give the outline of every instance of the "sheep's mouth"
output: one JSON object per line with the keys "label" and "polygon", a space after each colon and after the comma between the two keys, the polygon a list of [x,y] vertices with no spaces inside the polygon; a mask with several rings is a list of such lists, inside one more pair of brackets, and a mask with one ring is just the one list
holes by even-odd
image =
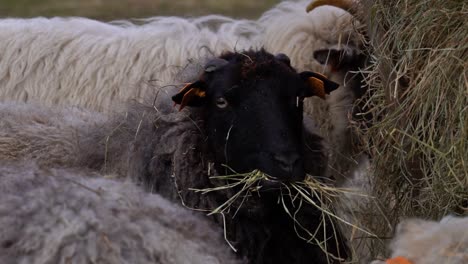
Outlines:
{"label": "sheep's mouth", "polygon": [[262,192],[272,192],[279,191],[284,183],[280,181],[276,180],[268,179],[261,179],[258,185],[262,187],[257,191]]}
{"label": "sheep's mouth", "polygon": [[309,204],[322,211],[330,217],[337,217],[332,214],[331,201],[342,193],[350,193],[349,190],[332,187],[316,177],[310,175],[306,175],[305,179],[300,181],[288,181],[280,180],[258,170],[250,171],[252,172],[217,176],[211,176],[210,179],[214,186],[206,189],[190,189],[193,191],[203,194],[218,192],[222,193],[226,200],[215,209],[211,209],[209,215],[218,214],[230,214],[245,210],[249,211],[253,208],[265,207],[265,202],[269,203],[272,201],[279,204],[283,204],[287,211],[285,204]]}
{"label": "sheep's mouth", "polygon": [[[224,197],[226,197],[226,201],[211,211],[208,215],[221,214],[223,219],[230,217],[234,218],[241,212],[241,214],[256,218],[268,216],[272,209],[276,211],[278,207],[283,209],[285,214],[290,217],[294,225],[295,230],[300,238],[317,244],[321,243],[320,238],[315,237],[316,230],[311,230],[307,229],[307,225],[302,223],[303,219],[296,218],[301,214],[302,210],[309,210],[313,208],[323,214],[321,218],[321,228],[327,223],[326,219],[336,220],[344,224],[349,225],[369,235],[373,236],[373,234],[341,218],[334,214],[333,205],[332,201],[343,193],[352,194],[350,190],[335,188],[308,174],[305,179],[301,181],[282,181],[272,177],[258,170],[247,173],[219,176],[213,176],[209,178],[213,182],[219,181],[224,183],[224,185],[205,189],[199,189],[193,190],[204,194],[214,192],[222,192]],[[356,195],[362,195],[357,192]]]}
{"label": "sheep's mouth", "polygon": [[206,189],[192,189],[192,191],[198,192],[204,194],[215,192],[222,192],[226,198],[225,202],[213,210],[212,209],[210,214],[223,214],[231,212],[233,210],[236,212],[253,207],[264,206],[264,202],[273,200],[278,201],[282,201],[286,199],[302,200],[306,203],[312,201],[311,197],[323,195],[321,192],[327,191],[326,196],[330,188],[324,184],[315,179],[311,176],[306,177],[304,180],[298,181],[289,180],[285,181],[271,176],[259,170],[250,171],[252,172],[217,176],[211,176],[210,179],[214,186]]}

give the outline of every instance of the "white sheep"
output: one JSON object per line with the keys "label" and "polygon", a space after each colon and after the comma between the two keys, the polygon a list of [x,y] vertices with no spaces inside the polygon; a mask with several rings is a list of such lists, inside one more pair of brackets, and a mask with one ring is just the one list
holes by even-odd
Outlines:
{"label": "white sheep", "polygon": [[[175,84],[177,73],[188,64],[189,60],[206,56],[207,49],[221,51],[233,48],[236,41],[239,47],[243,47],[249,35],[256,34],[257,26],[248,21],[239,21],[217,16],[211,16],[193,20],[174,17],[146,19],[143,25],[134,25],[126,21],[110,24],[83,18],[64,18],[4,19],[0,21],[0,45],[3,49],[0,64],[1,100],[35,101],[48,105],[75,105],[97,110],[108,110],[112,102],[123,102],[132,99],[146,98],[149,87],[148,83],[162,85]],[[215,25],[219,24],[216,31],[207,26],[203,27],[206,23]]]}
{"label": "white sheep", "polygon": [[223,240],[222,231],[204,217],[167,200],[156,194],[146,193],[132,183],[115,181],[85,170],[41,168],[32,163],[10,163],[0,162],[0,237],[0,263],[27,263],[34,264],[57,263],[83,263],[172,263],[176,264],[187,263],[244,263],[235,256]]}
{"label": "white sheep", "polygon": [[271,52],[276,53],[280,52],[288,54],[294,67],[299,70],[326,71],[313,58],[313,51],[338,44],[356,43],[350,15],[341,10],[331,7],[321,8],[309,14],[304,11],[307,1],[293,2],[289,1],[281,3],[264,14],[256,21],[231,19],[226,17],[213,15],[190,19],[171,17],[157,17],[135,21],[118,21],[106,23],[83,18],[66,18],[0,19],[0,48],[2,52],[0,59],[0,100],[36,101],[46,105],[67,105],[80,106],[100,111],[108,111],[113,102],[125,102],[131,99],[144,100],[152,88],[189,81],[197,77],[193,75],[186,76],[183,71],[187,66],[194,65],[208,57],[216,56],[225,51],[264,47]]}
{"label": "white sheep", "polygon": [[392,252],[391,257],[387,262],[381,261],[375,261],[371,264],[382,264],[386,263],[405,264],[409,263],[414,264],[437,264],[441,263],[454,264],[468,263],[468,217],[445,216],[440,222],[420,219],[408,219],[404,220],[398,225],[395,236],[390,247]]}

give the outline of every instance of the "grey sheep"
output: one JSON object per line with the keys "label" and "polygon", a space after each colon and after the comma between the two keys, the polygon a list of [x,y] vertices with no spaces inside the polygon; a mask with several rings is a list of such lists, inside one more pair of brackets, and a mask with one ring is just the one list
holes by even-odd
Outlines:
{"label": "grey sheep", "polygon": [[221,231],[206,219],[163,198],[159,195],[146,193],[131,183],[107,179],[95,173],[74,169],[44,169],[32,163],[10,163],[0,162],[0,237],[0,263],[26,263],[31,264],[60,263],[137,263],[141,264],[150,263],[178,264],[187,263],[242,263],[232,252],[223,240]]}

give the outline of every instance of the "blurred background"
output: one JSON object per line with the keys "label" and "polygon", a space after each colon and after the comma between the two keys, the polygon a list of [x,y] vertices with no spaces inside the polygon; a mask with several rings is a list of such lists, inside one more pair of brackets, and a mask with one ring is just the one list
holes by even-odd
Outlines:
{"label": "blurred background", "polygon": [[80,16],[93,18],[107,21],[116,19],[135,18],[164,15],[189,16],[196,16],[210,14],[221,14],[238,18],[257,18],[259,15],[279,2],[279,0],[182,0],[132,0],[0,0],[0,17],[29,17],[44,16],[48,17],[55,16]]}

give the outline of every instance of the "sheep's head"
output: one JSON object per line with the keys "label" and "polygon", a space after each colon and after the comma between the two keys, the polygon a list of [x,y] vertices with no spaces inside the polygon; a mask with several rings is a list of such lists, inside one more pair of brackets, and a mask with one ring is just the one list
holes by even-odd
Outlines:
{"label": "sheep's head", "polygon": [[[302,180],[305,176],[304,161],[303,124],[303,98],[313,96],[323,97],[339,86],[320,75],[312,72],[298,73],[290,66],[288,56],[281,54],[275,56],[263,51],[250,51],[243,53],[227,53],[207,63],[205,71],[196,82],[188,84],[177,94],[173,96],[173,101],[183,107],[187,106],[204,108],[205,129],[208,139],[209,151],[214,155],[214,161],[217,171],[223,175],[227,172],[221,168],[222,163],[238,173],[248,172],[257,169],[280,181]],[[308,172],[319,176],[322,172]]]}

